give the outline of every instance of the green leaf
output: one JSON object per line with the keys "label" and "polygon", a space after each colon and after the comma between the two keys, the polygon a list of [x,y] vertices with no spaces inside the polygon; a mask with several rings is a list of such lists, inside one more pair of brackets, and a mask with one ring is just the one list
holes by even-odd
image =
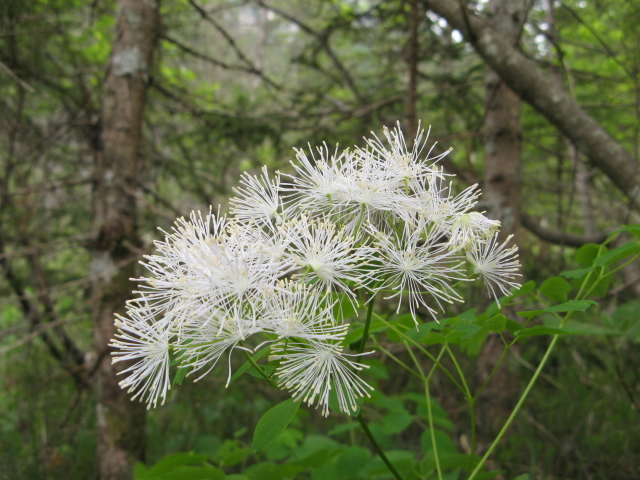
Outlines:
{"label": "green leaf", "polygon": [[539,287],[539,291],[545,295],[550,300],[557,302],[566,302],[568,297],[568,293],[572,290],[572,286],[567,281],[560,277],[551,277],[543,282]]}
{"label": "green leaf", "polygon": [[182,385],[183,382],[188,372],[188,369],[184,367],[179,367],[174,377],[173,384],[173,386],[178,385]]}
{"label": "green leaf", "polygon": [[[405,333],[413,329],[416,330],[416,325],[412,315],[410,314],[405,314],[388,322],[391,324],[400,332]],[[388,328],[386,334],[389,340],[393,342],[398,343],[402,342],[402,336],[392,328]]]}
{"label": "green leaf", "polygon": [[562,312],[583,311],[587,310],[590,306],[594,305],[598,305],[598,303],[594,301],[590,300],[570,300],[570,301],[557,305],[545,309],[545,312]]}
{"label": "green leaf", "polygon": [[[450,435],[437,429],[434,429],[433,434],[437,448],[439,454],[454,454],[458,453],[454,443]],[[433,450],[433,442],[431,436],[431,432],[429,429],[425,429],[420,438],[420,441],[423,452],[426,453]]]}
{"label": "green leaf", "polygon": [[295,415],[298,410],[300,405],[300,401],[295,401],[292,399],[288,399],[273,407],[266,412],[259,421],[256,427],[254,434],[252,447],[255,453],[265,448],[274,441],[279,434],[286,428]]}
{"label": "green leaf", "polygon": [[419,324],[417,328],[414,328],[407,331],[406,334],[408,337],[417,342],[422,341],[427,334],[435,327],[439,324],[434,321],[422,324]]}
{"label": "green leaf", "polygon": [[614,249],[600,256],[595,259],[594,264],[600,266],[610,265],[624,259],[635,255],[640,254],[640,242],[633,242],[624,245],[620,247]]}
{"label": "green leaf", "polygon": [[532,310],[530,311],[521,311],[517,312],[516,311],[517,315],[524,317],[528,319],[532,318],[542,313],[545,313],[545,310]]}
{"label": "green leaf", "polygon": [[136,467],[136,480],[141,480],[162,478],[162,476],[171,472],[177,468],[192,465],[201,466],[208,458],[208,456],[203,454],[196,454],[192,452],[183,452],[170,455],[160,460],[150,468],[144,470],[140,467]]}
{"label": "green leaf", "polygon": [[611,235],[617,234],[619,233],[626,232],[631,234],[637,238],[640,238],[640,226],[639,224],[636,224],[632,225],[626,225],[617,230],[613,232],[611,232]]}
{"label": "green leaf", "polygon": [[561,275],[567,278],[572,279],[579,279],[584,277],[585,276],[595,268],[592,266],[590,267],[584,268],[566,271],[562,272]]}
{"label": "green leaf", "polygon": [[489,317],[485,320],[478,320],[478,324],[482,326],[482,328],[492,332],[500,333],[506,328],[507,319],[505,315],[501,313]]}
{"label": "green leaf", "polygon": [[155,477],[159,480],[223,480],[226,476],[223,471],[210,465],[206,465],[204,466],[186,466],[178,467],[169,472],[158,477]]}
{"label": "green leaf", "polygon": [[522,324],[519,323],[515,321],[508,319],[507,318],[506,324],[506,328],[510,333],[514,334],[518,331],[522,329]]}
{"label": "green leaf", "polygon": [[[233,382],[248,370],[252,366],[251,362],[247,361],[239,368],[236,371],[232,376],[228,384],[234,383]],[[263,348],[254,354],[252,357],[256,362],[262,357],[269,352],[269,348]]]}
{"label": "green leaf", "polygon": [[371,453],[365,448],[356,446],[352,446],[344,450],[337,459],[336,468],[336,479],[344,479],[356,477],[362,468],[366,466],[371,459]]}
{"label": "green leaf", "polygon": [[586,333],[581,330],[577,330],[566,328],[555,328],[539,325],[533,327],[521,330],[515,335],[518,337],[524,337],[544,335],[582,335]]}
{"label": "green leaf", "polygon": [[394,435],[392,434],[397,434],[405,430],[413,422],[413,418],[407,410],[403,409],[393,410],[384,416],[381,427],[385,434]]}
{"label": "green leaf", "polygon": [[592,266],[593,262],[598,255],[600,248],[599,246],[593,243],[589,243],[584,245],[577,250],[575,254],[575,260],[583,267],[588,267]]}

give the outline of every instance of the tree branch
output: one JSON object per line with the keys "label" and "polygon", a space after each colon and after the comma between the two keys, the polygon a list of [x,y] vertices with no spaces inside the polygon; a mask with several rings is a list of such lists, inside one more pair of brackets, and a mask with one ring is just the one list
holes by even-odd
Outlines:
{"label": "tree branch", "polygon": [[523,213],[522,212],[521,217],[522,225],[533,234],[540,239],[550,243],[578,248],[588,243],[594,243],[599,244],[605,241],[608,235],[604,234],[598,234],[591,236],[574,234],[549,230],[543,227],[535,220],[531,217]]}
{"label": "tree branch", "polygon": [[476,16],[465,10],[461,3],[451,0],[424,0],[427,7],[443,17],[455,28],[459,30],[491,68],[497,72],[505,83],[523,99],[536,109],[561,131],[629,198],[631,204],[636,210],[640,210],[640,166],[625,149],[590,116],[564,92],[556,87],[546,73],[520,52],[499,37],[491,27]]}

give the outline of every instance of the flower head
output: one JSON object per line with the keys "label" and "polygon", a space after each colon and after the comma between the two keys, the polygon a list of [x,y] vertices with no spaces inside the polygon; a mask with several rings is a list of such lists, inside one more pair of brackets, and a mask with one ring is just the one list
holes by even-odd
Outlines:
{"label": "flower head", "polygon": [[280,360],[280,365],[276,372],[282,386],[293,392],[294,398],[301,400],[311,405],[317,402],[317,406],[322,408],[323,417],[328,415],[330,395],[332,389],[336,393],[340,410],[345,413],[355,412],[357,408],[357,399],[365,396],[370,397],[369,391],[374,390],[368,384],[358,377],[354,371],[361,370],[367,366],[348,359],[348,355],[342,354],[342,345],[312,341],[308,343],[282,343],[275,345],[272,349],[272,360]]}
{"label": "flower head", "polygon": [[509,295],[508,287],[519,288],[520,284],[515,281],[516,277],[520,276],[519,270],[520,266],[517,253],[517,246],[505,248],[514,235],[508,236],[506,240],[500,245],[498,241],[498,233],[488,239],[475,245],[475,248],[467,252],[467,258],[474,268],[474,273],[480,275],[493,297],[498,301],[498,297],[496,293],[496,289],[504,295]]}

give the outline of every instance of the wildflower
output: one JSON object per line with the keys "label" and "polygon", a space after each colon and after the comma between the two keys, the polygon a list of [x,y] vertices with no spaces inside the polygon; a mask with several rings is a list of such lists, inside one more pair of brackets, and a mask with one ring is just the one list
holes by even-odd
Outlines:
{"label": "wildflower", "polygon": [[356,238],[343,230],[337,230],[335,224],[326,219],[311,221],[303,216],[296,221],[287,226],[286,234],[287,238],[286,242],[288,246],[286,255],[299,267],[304,269],[303,278],[315,281],[320,287],[328,293],[336,287],[354,297],[354,293],[349,289],[348,282],[358,284],[362,275],[362,271],[366,260],[357,253],[366,249],[356,250]]}
{"label": "wildflower", "polygon": [[420,159],[429,137],[430,128],[425,135],[419,124],[417,132],[411,151],[407,146],[399,122],[392,132],[386,127],[382,128],[389,148],[372,132],[373,139],[365,139],[368,146],[366,150],[358,149],[360,156],[375,158],[379,169],[385,172],[385,176],[392,185],[401,189],[408,188],[412,189],[424,182],[430,175],[437,174],[437,170],[434,166],[439,160],[448,154],[449,150],[435,157],[431,157],[435,142],[430,148],[424,160]]}
{"label": "wildflower", "polygon": [[289,175],[291,182],[283,186],[281,190],[289,192],[287,199],[291,207],[301,212],[305,212],[314,216],[334,213],[342,200],[344,189],[343,184],[345,176],[343,170],[351,158],[344,153],[338,154],[336,146],[336,152],[331,155],[326,144],[317,149],[319,156],[318,160],[311,149],[312,163],[303,150],[296,150],[296,162],[291,162],[298,175]]}
{"label": "wildflower", "polygon": [[474,212],[457,214],[451,228],[449,244],[452,248],[461,247],[468,248],[475,242],[479,240],[481,241],[493,235],[500,227],[500,221],[496,220],[491,220],[480,213]]}
{"label": "wildflower", "polygon": [[345,337],[348,325],[335,325],[333,314],[335,303],[327,302],[325,297],[321,295],[319,291],[308,286],[290,281],[282,281],[277,284],[275,289],[271,291],[262,304],[260,325],[267,331],[273,332],[280,338],[294,338],[307,340],[324,341],[332,340],[339,341]]}
{"label": "wildflower", "polygon": [[264,166],[260,177],[250,175],[246,173],[243,174],[240,181],[241,186],[233,189],[237,196],[230,199],[230,203],[231,207],[230,212],[234,217],[236,221],[248,223],[256,221],[260,227],[264,225],[269,226],[274,222],[277,224],[281,224],[283,220],[283,205],[279,195],[280,187],[280,177],[279,173],[275,174],[277,179],[273,180],[269,177],[267,167]]}
{"label": "wildflower", "polygon": [[224,353],[229,352],[229,362],[227,386],[231,377],[230,354],[235,348],[251,352],[250,349],[239,344],[250,336],[261,331],[254,317],[254,313],[252,309],[236,303],[229,309],[214,308],[210,315],[195,320],[188,324],[184,325],[175,347],[180,356],[182,368],[192,368],[188,376],[203,368],[208,367],[196,380],[200,380],[214,368]]}
{"label": "wildflower", "polygon": [[342,353],[342,345],[326,343],[312,341],[308,343],[282,343],[275,345],[272,349],[271,360],[280,360],[280,366],[275,370],[281,384],[284,388],[292,391],[295,399],[304,401],[311,407],[317,400],[317,407],[321,407],[323,416],[328,417],[330,394],[331,389],[336,393],[340,410],[345,413],[355,412],[357,408],[357,399],[365,396],[370,397],[369,391],[374,389],[354,373],[368,366],[349,360],[347,355]]}
{"label": "wildflower", "polygon": [[380,264],[373,275],[379,284],[377,291],[395,292],[385,299],[398,297],[397,313],[400,311],[403,295],[408,294],[410,311],[416,322],[416,309],[422,304],[435,319],[436,310],[427,303],[424,294],[428,293],[435,301],[440,309],[443,310],[442,303],[453,303],[453,301],[462,301],[462,297],[449,284],[453,281],[464,281],[462,263],[456,251],[450,250],[446,243],[442,242],[443,232],[434,226],[423,236],[425,224],[421,222],[416,225],[404,227],[402,237],[394,233],[386,236],[375,231],[371,232],[377,237],[376,245],[380,253]]}
{"label": "wildflower", "polygon": [[363,149],[330,152],[326,144],[310,155],[297,149],[292,173],[282,182],[279,172],[272,179],[265,166],[259,176],[243,174],[231,204],[231,217],[195,212],[187,219],[179,218],[163,241],[156,242],[157,254],[146,256],[142,263],[152,275],[140,278],[139,297],[129,302],[127,317],[117,316],[118,333],[111,344],[116,350],[113,361],[134,361],[121,385],[152,406],[165,399],[170,386],[168,378],[169,352],[199,380],[213,369],[223,357],[228,358],[227,385],[231,377],[231,355],[236,349],[251,353],[269,344],[280,386],[310,405],[316,404],[327,415],[332,390],[343,413],[356,411],[358,401],[373,389],[357,375],[364,367],[342,351],[349,325],[343,323],[341,298],[345,294],[357,312],[356,290],[363,287],[397,301],[398,313],[406,296],[414,321],[421,305],[434,317],[447,304],[463,299],[454,289],[456,283],[471,280],[463,265],[466,257],[494,297],[517,285],[517,248],[496,243],[499,223],[473,211],[480,193],[475,184],[454,196],[452,184],[437,162],[443,155],[432,157],[433,146],[421,160],[428,136],[420,129],[410,150],[399,126],[384,131],[385,143],[374,135]]}
{"label": "wildflower", "polygon": [[147,313],[147,306],[141,303],[130,306],[127,317],[116,315],[116,325],[118,332],[111,341],[110,346],[115,349],[113,354],[112,363],[123,361],[135,361],[135,363],[117,374],[130,374],[118,384],[130,393],[136,391],[132,399],[140,398],[141,401],[146,401],[149,407],[156,406],[159,398],[164,405],[167,392],[171,387],[169,376],[169,339],[171,335],[169,330],[150,322]]}
{"label": "wildflower", "polygon": [[488,290],[497,302],[498,300],[496,289],[504,295],[509,295],[508,287],[520,288],[520,284],[515,281],[515,277],[520,276],[519,270],[520,264],[517,257],[517,246],[513,246],[505,249],[506,245],[512,239],[513,235],[509,235],[507,239],[501,244],[498,243],[498,233],[483,242],[477,243],[474,248],[466,253],[467,258],[474,268],[474,273],[480,275],[484,281]]}

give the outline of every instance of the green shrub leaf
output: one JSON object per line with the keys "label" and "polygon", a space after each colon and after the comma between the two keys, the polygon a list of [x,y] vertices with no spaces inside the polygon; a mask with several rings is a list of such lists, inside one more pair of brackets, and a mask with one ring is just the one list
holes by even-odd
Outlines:
{"label": "green shrub leaf", "polygon": [[295,415],[298,410],[300,405],[300,401],[295,401],[292,399],[288,399],[273,407],[265,413],[259,421],[255,429],[252,447],[255,453],[265,448],[273,442],[276,438],[288,425]]}
{"label": "green shrub leaf", "polygon": [[572,290],[572,286],[564,279],[556,276],[557,277],[552,277],[546,280],[540,285],[539,290],[542,293],[550,300],[557,302],[566,302],[568,298],[568,293]]}

